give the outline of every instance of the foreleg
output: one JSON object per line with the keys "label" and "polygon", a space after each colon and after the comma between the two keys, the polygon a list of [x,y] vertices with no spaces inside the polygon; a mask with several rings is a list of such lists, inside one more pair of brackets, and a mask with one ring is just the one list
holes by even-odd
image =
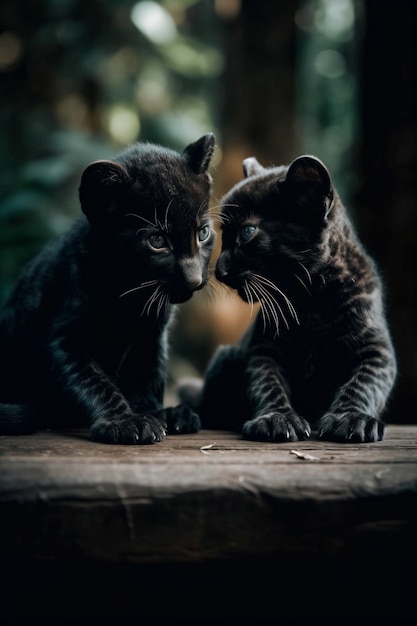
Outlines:
{"label": "foreleg", "polygon": [[309,438],[311,434],[310,424],[302,417],[295,412],[291,405],[289,397],[289,390],[274,358],[265,354],[251,357],[246,369],[248,393],[252,417],[243,424],[243,435],[245,439],[274,442],[303,440]]}
{"label": "foreleg", "polygon": [[326,440],[346,442],[371,442],[383,440],[385,427],[381,415],[385,407],[396,377],[396,362],[393,350],[389,342],[383,344],[379,341],[374,341],[363,347],[357,354],[360,361],[347,381],[341,386],[328,411],[317,423],[318,437]]}

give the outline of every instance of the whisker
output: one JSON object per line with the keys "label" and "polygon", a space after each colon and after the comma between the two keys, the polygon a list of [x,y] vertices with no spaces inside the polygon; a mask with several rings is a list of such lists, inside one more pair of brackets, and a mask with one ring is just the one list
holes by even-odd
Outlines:
{"label": "whisker", "polygon": [[260,304],[260,311],[262,316],[263,322],[264,332],[266,331],[267,327],[267,320],[269,323],[269,313],[266,317],[266,312],[262,300],[257,292],[254,287],[254,286],[251,281],[250,287],[254,292]]}
{"label": "whisker", "polygon": [[248,287],[248,284],[246,280],[245,281],[243,287],[245,293],[249,304],[250,306],[250,316],[253,317],[254,306],[254,302],[253,298],[252,293]]}
{"label": "whisker", "polygon": [[254,283],[261,297],[261,305],[264,304],[266,309],[269,309],[277,330],[277,334],[279,334],[279,320],[278,315],[276,309],[277,308],[288,330],[289,325],[281,307],[276,299],[263,287],[261,283],[255,279]]}
{"label": "whisker", "polygon": [[130,289],[126,291],[119,295],[119,298],[123,297],[128,294],[141,289],[154,285],[155,285],[159,282],[156,280],[151,280],[145,282],[138,286]]}
{"label": "whisker", "polygon": [[213,277],[209,277],[209,282],[210,286],[215,290],[216,296],[219,299],[223,300],[227,298],[228,299],[238,298],[234,291],[230,289],[223,283],[217,282]]}
{"label": "whisker", "polygon": [[217,214],[219,215],[215,216],[216,221],[223,225],[228,223],[232,220],[229,217],[221,214]]}
{"label": "whisker", "polygon": [[272,322],[271,314],[275,322],[275,312],[268,301],[268,297],[264,290],[262,291],[260,284],[255,281],[252,278],[250,284],[251,288],[256,295],[258,300],[259,300],[264,321],[264,330],[266,330],[265,319],[270,326]]}
{"label": "whisker", "polygon": [[226,207],[231,207],[238,208],[239,206],[239,204],[235,203],[224,203],[226,204],[222,204],[219,206]]}
{"label": "whisker", "polygon": [[273,282],[263,276],[257,274],[253,274],[263,283],[279,293],[283,297],[292,316],[297,323],[300,324],[300,322],[296,311],[292,303],[283,291],[276,286]]}
{"label": "whisker", "polygon": [[161,285],[158,284],[155,290],[154,291],[145,303],[145,304],[142,310],[142,316],[146,311],[147,317],[148,315],[149,317],[152,306],[155,302],[161,295],[162,293],[162,289]]}
{"label": "whisker", "polygon": [[225,289],[225,286],[218,282],[213,275],[209,276],[207,286],[210,290],[216,294]]}
{"label": "whisker", "polygon": [[219,287],[219,285],[213,281],[209,277],[209,279],[204,289],[197,291],[194,297],[196,298],[200,298],[212,304],[215,302]]}
{"label": "whisker", "polygon": [[212,209],[208,209],[205,213],[205,216],[209,218],[209,219],[218,220],[219,218],[219,213],[217,209],[213,208],[210,208]]}
{"label": "whisker", "polygon": [[208,216],[210,212],[214,207],[209,208],[206,202],[207,201],[202,201],[199,206],[198,208],[196,217],[200,217],[200,214],[202,211],[204,215]]}
{"label": "whisker", "polygon": [[139,215],[134,213],[125,214],[125,217],[135,217],[142,220],[148,224],[155,227],[156,225],[156,223],[154,223]]}
{"label": "whisker", "polygon": [[174,199],[172,198],[169,202],[166,209],[164,219],[164,225],[163,229],[167,234],[168,232],[168,214],[171,207],[173,203]]}
{"label": "whisker", "polygon": [[308,288],[304,282],[298,275],[294,273],[295,278],[297,278],[302,285],[310,296],[312,295],[310,290]]}
{"label": "whisker", "polygon": [[267,324],[271,324],[271,316],[270,312],[271,310],[268,305],[264,306],[266,298],[264,293],[260,290],[260,286],[251,276],[250,282],[246,281],[246,285],[249,285],[251,290],[255,294],[256,298],[259,302],[261,309],[262,316],[264,324],[264,331],[266,330]]}
{"label": "whisker", "polygon": [[160,297],[157,309],[157,316],[158,318],[164,306],[167,310],[169,298],[167,293],[164,292]]}
{"label": "whisker", "polygon": [[312,280],[311,275],[307,268],[304,265],[304,264],[299,261],[297,261],[298,265],[303,269],[306,274],[309,281],[310,285],[312,285]]}

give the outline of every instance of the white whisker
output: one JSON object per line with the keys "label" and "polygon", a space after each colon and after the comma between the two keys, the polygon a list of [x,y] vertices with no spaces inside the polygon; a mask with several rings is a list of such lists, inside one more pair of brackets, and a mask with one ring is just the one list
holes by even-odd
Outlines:
{"label": "white whisker", "polygon": [[250,316],[253,317],[254,306],[254,302],[252,294],[249,288],[248,289],[248,284],[246,280],[245,281],[243,287],[245,293],[249,304],[250,306]]}
{"label": "white whisker", "polygon": [[162,294],[162,289],[161,285],[158,284],[158,285],[154,291],[145,303],[145,304],[142,310],[142,316],[146,311],[146,313],[149,317],[152,306],[158,299]]}
{"label": "white whisker", "polygon": [[158,318],[161,312],[163,307],[167,308],[169,300],[168,294],[166,293],[162,293],[161,297],[159,298],[159,302],[157,308],[157,316]]}
{"label": "white whisker", "polygon": [[[278,314],[275,308],[277,308],[288,330],[289,325],[282,309],[277,300],[266,289],[255,277],[254,279],[254,283],[261,297],[261,305],[264,304],[265,308],[268,308],[275,323],[277,334],[279,334],[279,321]],[[257,277],[259,275],[253,275]]]}
{"label": "white whisker", "polygon": [[125,217],[135,217],[142,220],[148,224],[155,227],[157,224],[150,221],[145,218],[144,217],[137,214],[131,213],[127,213],[129,214],[125,214]]}
{"label": "white whisker", "polygon": [[168,204],[165,212],[164,221],[164,225],[163,229],[167,234],[168,232],[168,214],[173,202],[173,199],[171,199]]}
{"label": "white whisker", "polygon": [[312,281],[310,273],[306,267],[305,268],[304,264],[299,261],[297,261],[298,265],[303,269],[306,274],[309,281],[310,285],[312,285]]}
{"label": "white whisker", "polygon": [[254,274],[261,282],[272,289],[276,291],[283,297],[292,316],[297,323],[300,324],[298,316],[296,311],[292,303],[283,291],[276,286],[273,282],[266,278],[258,274]]}
{"label": "white whisker", "polygon": [[304,282],[298,275],[294,273],[295,278],[299,279],[298,280],[302,285],[310,296],[312,295],[310,290],[308,288]]}
{"label": "white whisker", "polygon": [[268,323],[270,320],[269,315],[265,309],[264,305],[263,307],[263,302],[259,295],[256,291],[251,281],[250,286],[250,287],[254,292],[256,297],[260,304],[260,310],[262,317],[263,321],[264,333],[266,330],[268,325],[267,321]]}
{"label": "white whisker", "polygon": [[119,295],[119,298],[123,297],[128,294],[139,290],[150,286],[156,285],[159,282],[156,280],[151,280],[145,282],[138,286],[130,289],[126,291]]}

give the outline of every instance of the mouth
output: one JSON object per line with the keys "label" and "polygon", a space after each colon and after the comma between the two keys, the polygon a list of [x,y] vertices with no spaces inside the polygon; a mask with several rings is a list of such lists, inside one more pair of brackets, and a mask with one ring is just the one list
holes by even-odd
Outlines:
{"label": "mouth", "polygon": [[189,286],[184,284],[175,288],[171,288],[168,292],[169,300],[172,304],[177,304],[185,302],[191,299],[193,294],[201,290],[206,286],[207,280],[203,279],[200,283],[195,286]]}
{"label": "mouth", "polygon": [[170,303],[174,304],[178,304],[183,303],[191,299],[196,289],[192,289],[186,286],[182,286],[174,289],[169,290],[169,299]]}

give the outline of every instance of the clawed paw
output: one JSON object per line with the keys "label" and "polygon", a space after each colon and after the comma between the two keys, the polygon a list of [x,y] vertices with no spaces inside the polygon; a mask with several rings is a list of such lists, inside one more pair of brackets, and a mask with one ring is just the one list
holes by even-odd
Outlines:
{"label": "clawed paw", "polygon": [[384,423],[366,414],[351,412],[345,412],[343,413],[329,413],[323,416],[319,421],[317,425],[318,434],[317,435],[319,439],[338,442],[354,443],[358,443],[382,441],[384,437],[385,427]]}
{"label": "clawed paw", "polygon": [[242,433],[244,439],[260,441],[283,442],[296,441],[309,439],[311,435],[311,428],[308,422],[303,418],[294,412],[286,414],[272,412],[267,414],[258,416],[253,419],[246,422],[243,426]]}
{"label": "clawed paw", "polygon": [[166,425],[159,419],[155,416],[144,413],[121,418],[101,418],[94,423],[91,428],[91,435],[93,440],[104,443],[129,445],[152,444],[160,441],[166,436],[167,432]]}
{"label": "clawed paw", "polygon": [[166,409],[165,413],[167,424],[168,434],[181,434],[194,433],[200,431],[201,423],[198,414],[191,409],[191,407],[185,404],[181,404],[175,407]]}

